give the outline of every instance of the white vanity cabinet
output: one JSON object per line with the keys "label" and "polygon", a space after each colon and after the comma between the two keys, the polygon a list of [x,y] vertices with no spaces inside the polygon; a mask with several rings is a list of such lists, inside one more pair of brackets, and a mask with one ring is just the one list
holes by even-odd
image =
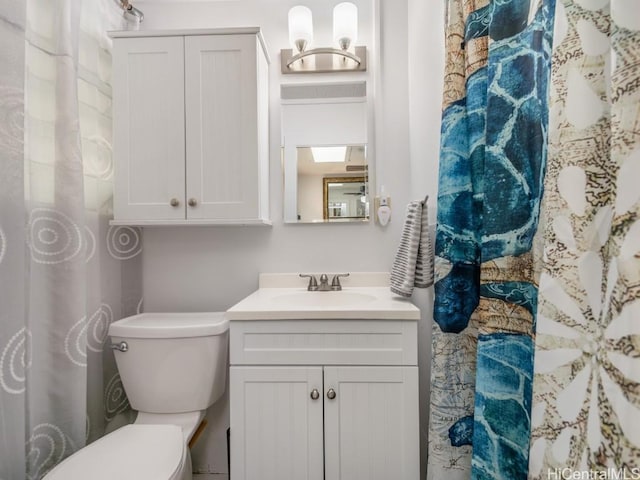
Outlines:
{"label": "white vanity cabinet", "polygon": [[138,225],[187,224],[269,224],[268,187],[268,58],[259,28],[231,28],[187,31],[164,31],[110,32],[114,40],[113,57],[113,106],[115,181],[114,204],[114,223]]}
{"label": "white vanity cabinet", "polygon": [[231,480],[358,480],[419,479],[419,431],[416,320],[323,319],[236,321],[231,317],[230,340]]}

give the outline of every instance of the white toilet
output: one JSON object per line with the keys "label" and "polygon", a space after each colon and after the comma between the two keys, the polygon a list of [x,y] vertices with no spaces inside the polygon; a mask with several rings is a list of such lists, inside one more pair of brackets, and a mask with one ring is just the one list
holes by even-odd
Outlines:
{"label": "white toilet", "polygon": [[204,417],[206,409],[224,394],[228,363],[228,321],[222,312],[210,313],[146,313],[122,319],[111,324],[109,330],[119,372],[132,408],[139,411],[135,423],[118,429],[80,450],[58,465],[45,476],[45,480],[192,480],[192,467],[188,443]]}

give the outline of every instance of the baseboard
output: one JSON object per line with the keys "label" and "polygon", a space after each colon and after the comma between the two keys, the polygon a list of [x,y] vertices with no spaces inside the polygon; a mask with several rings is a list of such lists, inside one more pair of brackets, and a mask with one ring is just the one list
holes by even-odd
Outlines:
{"label": "baseboard", "polygon": [[193,474],[193,480],[229,480],[228,474],[224,473],[206,473],[202,474]]}

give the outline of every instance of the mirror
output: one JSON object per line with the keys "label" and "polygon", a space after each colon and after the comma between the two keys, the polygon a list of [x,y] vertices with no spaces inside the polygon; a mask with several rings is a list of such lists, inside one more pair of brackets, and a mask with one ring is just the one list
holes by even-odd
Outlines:
{"label": "mirror", "polygon": [[284,222],[289,223],[323,223],[368,222],[369,210],[367,147],[367,126],[368,120],[365,82],[335,84],[285,85],[281,86],[282,108],[282,160],[284,179]]}
{"label": "mirror", "polygon": [[322,222],[367,221],[369,214],[369,205],[367,179],[366,149],[364,145],[342,145],[332,146],[297,147],[297,175],[296,221],[312,223]]}

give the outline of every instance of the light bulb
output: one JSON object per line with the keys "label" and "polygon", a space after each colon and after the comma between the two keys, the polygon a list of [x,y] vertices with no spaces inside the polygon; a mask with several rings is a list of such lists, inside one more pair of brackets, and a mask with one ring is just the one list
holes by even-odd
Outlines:
{"label": "light bulb", "polygon": [[290,43],[294,51],[301,52],[308,48],[312,41],[313,37],[312,11],[307,7],[303,6],[295,6],[289,10],[288,14],[289,36]]}
{"label": "light bulb", "polygon": [[356,5],[350,2],[345,2],[335,5],[333,12],[333,33],[334,41],[338,44],[341,49],[346,50],[357,41],[358,27],[358,15]]}

